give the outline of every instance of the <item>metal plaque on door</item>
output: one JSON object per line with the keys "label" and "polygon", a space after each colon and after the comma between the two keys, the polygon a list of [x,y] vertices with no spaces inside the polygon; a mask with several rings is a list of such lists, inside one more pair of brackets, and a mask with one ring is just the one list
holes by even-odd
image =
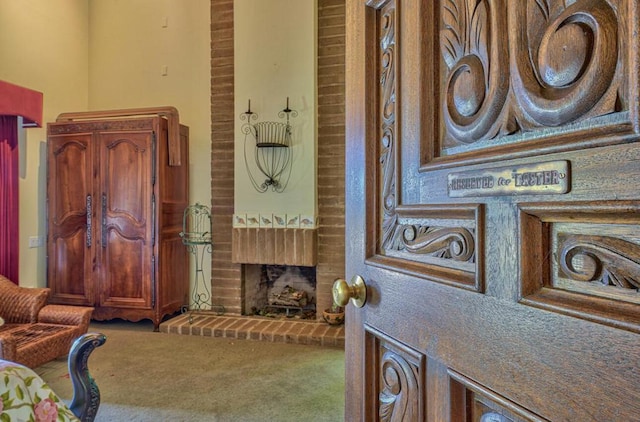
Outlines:
{"label": "metal plaque on door", "polygon": [[570,188],[569,161],[553,161],[519,166],[512,166],[452,173],[448,173],[448,191],[449,197],[500,196],[508,195],[563,194],[569,192]]}

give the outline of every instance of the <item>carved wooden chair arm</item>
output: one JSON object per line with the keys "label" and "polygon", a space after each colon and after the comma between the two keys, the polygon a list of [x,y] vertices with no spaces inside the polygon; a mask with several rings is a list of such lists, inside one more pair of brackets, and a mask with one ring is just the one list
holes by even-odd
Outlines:
{"label": "carved wooden chair arm", "polygon": [[99,333],[86,333],[75,340],[70,350],[68,358],[68,368],[73,387],[73,397],[70,406],[71,411],[83,422],[91,422],[95,419],[100,403],[100,394],[98,386],[89,372],[88,365],[88,358],[95,348],[100,346],[106,342],[106,335]]}

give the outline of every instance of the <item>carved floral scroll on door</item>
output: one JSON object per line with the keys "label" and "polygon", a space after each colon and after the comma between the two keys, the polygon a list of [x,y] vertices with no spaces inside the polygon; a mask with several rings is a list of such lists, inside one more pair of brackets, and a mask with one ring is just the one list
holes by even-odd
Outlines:
{"label": "carved floral scroll on door", "polygon": [[[493,161],[505,156],[528,156],[543,148],[549,151],[575,149],[591,143],[603,144],[622,141],[619,137],[632,134],[629,111],[633,106],[633,92],[629,85],[629,50],[622,47],[631,42],[633,6],[631,1],[583,0],[531,0],[512,2],[504,0],[444,0],[439,2],[438,13],[440,18],[438,67],[433,70],[440,74],[439,105],[436,112],[441,114],[433,143],[427,146],[425,166],[453,166],[468,161]],[[579,142],[567,140],[567,134],[585,134]]]}

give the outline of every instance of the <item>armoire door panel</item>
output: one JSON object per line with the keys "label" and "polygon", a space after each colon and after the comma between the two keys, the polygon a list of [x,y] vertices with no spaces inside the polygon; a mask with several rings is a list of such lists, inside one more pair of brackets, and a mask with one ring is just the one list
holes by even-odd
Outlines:
{"label": "armoire door panel", "polygon": [[101,178],[102,194],[106,202],[107,218],[109,222],[122,220],[122,225],[143,227],[148,221],[151,194],[152,166],[152,156],[151,145],[152,133],[145,132],[135,133],[103,133],[99,134],[102,151],[101,158]]}
{"label": "armoire door panel", "polygon": [[100,306],[130,306],[134,305],[143,307],[151,308],[150,283],[144,281],[151,279],[149,265],[144,266],[142,260],[149,254],[144,251],[148,248],[139,240],[133,240],[122,237],[113,230],[107,239],[108,246],[103,251],[102,265],[109,270],[103,272],[104,276],[101,285],[101,295]]}
{"label": "armoire door panel", "polygon": [[86,268],[91,261],[91,254],[86,245],[86,235],[81,231],[76,231],[71,236],[57,237],[50,243],[55,255],[50,255],[48,271],[53,281],[49,285],[52,290],[52,300],[55,302],[59,300],[80,305],[93,305],[93,289],[90,282],[91,276],[91,270]]}
{"label": "armoire door panel", "polygon": [[102,280],[101,305],[116,306],[132,306],[132,301],[139,306],[151,308],[151,266],[153,254],[152,241],[153,232],[152,219],[153,175],[152,132],[125,132],[111,133],[98,133],[101,155],[100,171],[101,213],[101,250]]}
{"label": "armoire door panel", "polygon": [[51,150],[52,159],[50,163],[52,170],[56,175],[55,182],[52,186],[50,209],[56,222],[62,225],[69,219],[86,216],[86,198],[92,194],[91,178],[85,176],[85,172],[92,169],[92,161],[91,134],[59,137],[51,144]]}
{"label": "armoire door panel", "polygon": [[94,219],[92,202],[93,198],[93,153],[92,136],[89,132],[71,135],[62,135],[51,137],[48,146],[48,164],[47,177],[49,226],[48,231],[47,253],[49,257],[47,270],[53,301],[63,300],[68,303],[87,305],[93,303],[93,291],[91,282],[94,230],[91,223]]}

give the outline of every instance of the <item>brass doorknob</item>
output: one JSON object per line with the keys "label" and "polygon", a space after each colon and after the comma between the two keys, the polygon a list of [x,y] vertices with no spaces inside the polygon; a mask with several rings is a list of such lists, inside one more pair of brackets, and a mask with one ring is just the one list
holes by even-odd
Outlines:
{"label": "brass doorknob", "polygon": [[363,307],[366,301],[367,293],[366,285],[363,278],[359,274],[352,277],[350,286],[344,279],[335,279],[332,289],[332,295],[335,303],[340,306],[346,306],[350,300],[357,307]]}

